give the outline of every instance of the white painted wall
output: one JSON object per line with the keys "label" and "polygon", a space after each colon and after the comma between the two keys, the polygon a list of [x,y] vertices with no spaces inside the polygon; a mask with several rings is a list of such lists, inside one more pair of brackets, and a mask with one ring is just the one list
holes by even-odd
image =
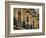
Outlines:
{"label": "white painted wall", "polygon": [[[0,38],[5,38],[5,0],[0,0]],[[46,2],[45,2],[46,0],[14,0],[14,1],[24,1],[24,2],[40,2],[40,3],[44,3],[44,2],[46,3]],[[15,38],[46,38],[46,35],[41,35],[41,36],[24,36],[24,37],[15,37]],[[45,19],[46,19],[46,13],[45,13]],[[45,9],[46,9],[46,4],[45,4]],[[45,26],[45,29],[46,29],[46,26]],[[45,33],[46,33],[46,30]],[[45,21],[46,22],[46,20]],[[13,1],[13,0],[12,1]],[[46,11],[45,11],[46,12]],[[46,25],[46,24],[45,25]]]}

